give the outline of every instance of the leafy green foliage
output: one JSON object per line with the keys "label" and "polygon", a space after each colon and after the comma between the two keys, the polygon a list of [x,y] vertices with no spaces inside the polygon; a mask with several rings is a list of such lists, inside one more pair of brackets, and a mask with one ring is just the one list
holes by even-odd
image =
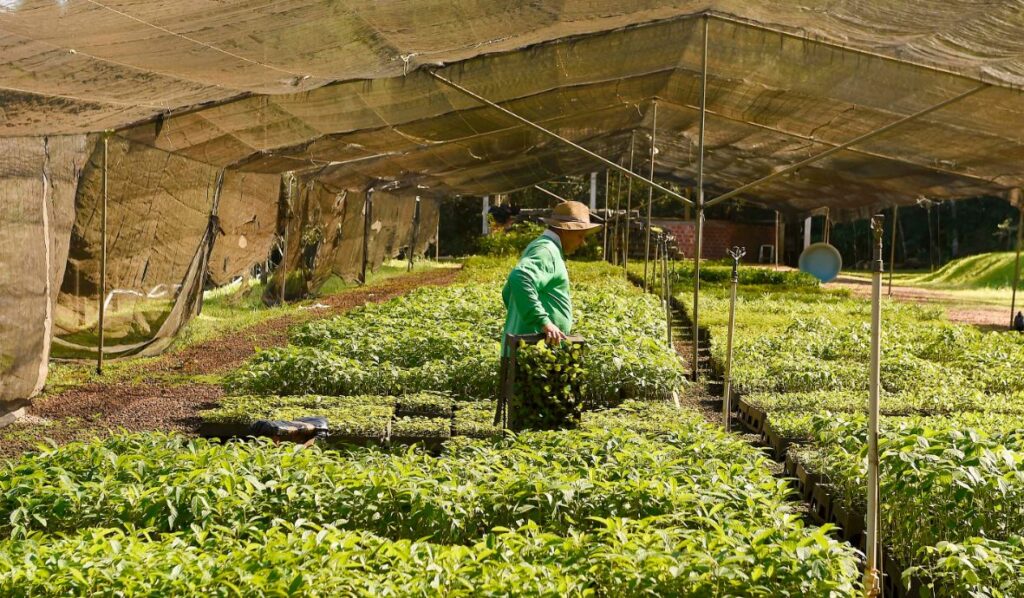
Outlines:
{"label": "leafy green foliage", "polygon": [[[131,435],[55,448],[24,457],[0,469],[0,551],[0,594],[16,596],[83,594],[181,594],[506,595],[818,595],[851,596],[857,592],[857,560],[853,549],[828,537],[828,528],[806,528],[789,504],[787,484],[774,478],[758,451],[704,422],[700,414],[631,401],[619,408],[586,414],[581,430],[528,433],[493,441],[462,439],[436,457],[418,450],[383,452],[367,449],[339,452],[258,442],[222,444],[170,435]],[[455,413],[487,411],[487,404],[458,404]]]}
{"label": "leafy green foliage", "polygon": [[557,347],[552,347],[541,341],[531,344],[521,341],[517,354],[514,390],[508,407],[509,411],[508,420],[510,430],[532,429],[547,430],[577,427],[580,420],[585,389],[583,378],[583,350],[580,346],[564,343]]}
{"label": "leafy green foliage", "polygon": [[[306,323],[291,334],[294,345],[262,351],[228,378],[227,389],[240,394],[312,394],[335,395],[360,394],[408,394],[423,391],[444,392],[459,400],[493,399],[497,393],[500,339],[505,313],[499,290],[514,262],[507,260],[477,258],[466,263],[466,282],[442,288],[423,288],[386,303],[368,305],[342,316]],[[656,300],[628,283],[615,268],[603,263],[570,263],[570,277],[574,283],[575,332],[587,338],[587,349],[582,375],[586,403],[593,405],[615,405],[625,398],[665,398],[684,383],[683,369],[674,352],[661,341],[666,335],[663,311]]]}

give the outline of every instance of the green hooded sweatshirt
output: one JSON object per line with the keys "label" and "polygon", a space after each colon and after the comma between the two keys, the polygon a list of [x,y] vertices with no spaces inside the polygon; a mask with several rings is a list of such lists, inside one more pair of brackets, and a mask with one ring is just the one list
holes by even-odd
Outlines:
{"label": "green hooded sweatshirt", "polygon": [[502,292],[503,301],[508,312],[503,334],[533,334],[541,332],[543,326],[549,323],[554,324],[566,335],[570,334],[573,322],[569,279],[562,253],[560,238],[553,232],[547,231],[527,246],[517,264],[510,273]]}

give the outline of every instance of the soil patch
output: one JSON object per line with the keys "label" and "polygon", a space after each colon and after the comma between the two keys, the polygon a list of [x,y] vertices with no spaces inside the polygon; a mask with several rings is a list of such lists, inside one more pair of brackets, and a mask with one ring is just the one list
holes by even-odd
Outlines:
{"label": "soil patch", "polygon": [[288,332],[291,327],[313,319],[333,316],[367,303],[380,303],[404,294],[417,287],[446,285],[452,283],[459,274],[459,269],[434,270],[385,280],[376,285],[351,290],[338,294],[318,299],[314,307],[266,321],[258,325],[225,335],[207,342],[197,344],[165,356],[151,365],[145,372],[153,374],[165,373],[195,375],[223,373],[235,368],[255,353],[255,349],[282,346],[288,343]]}
{"label": "soil patch", "polygon": [[[950,321],[979,327],[985,330],[1006,330],[1008,325],[1008,310],[997,306],[965,304],[962,299],[951,293],[939,290],[893,285],[891,297],[899,301],[914,303],[925,303],[936,304],[944,309]],[[848,289],[854,296],[870,299],[871,289],[871,281],[841,276],[834,281],[827,284],[827,288]],[[888,298],[888,288],[883,279],[883,298]]]}
{"label": "soil patch", "polygon": [[224,336],[194,345],[158,359],[144,370],[153,378],[140,384],[122,382],[94,383],[66,390],[58,394],[37,399],[29,408],[26,418],[0,430],[0,457],[11,457],[33,449],[48,439],[58,444],[104,436],[124,431],[173,431],[190,435],[196,434],[200,423],[199,412],[215,406],[224,393],[220,385],[199,383],[171,384],[158,380],[161,374],[197,375],[222,373],[238,366],[259,348],[287,345],[289,329],[296,324],[317,318],[340,314],[360,305],[383,302],[422,286],[438,286],[452,283],[459,274],[459,269],[444,269],[391,278],[369,287],[350,290],[317,300],[320,306],[272,319]]}

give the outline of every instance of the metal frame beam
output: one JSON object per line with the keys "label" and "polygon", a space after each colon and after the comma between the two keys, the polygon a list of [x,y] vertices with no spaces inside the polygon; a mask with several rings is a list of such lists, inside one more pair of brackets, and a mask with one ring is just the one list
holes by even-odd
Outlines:
{"label": "metal frame beam", "polygon": [[614,170],[633,179],[637,180],[689,205],[694,205],[691,201],[683,196],[652,181],[634,173],[610,160],[512,111],[440,75],[434,71],[427,71],[429,76],[459,92],[503,113],[508,116],[580,152]]}
{"label": "metal frame beam", "polygon": [[[991,86],[983,83],[943,101],[911,114],[823,151],[758,179],[745,184],[710,200],[705,204],[709,207],[736,196],[756,186],[783,176],[847,148],[890,131],[895,128],[924,116],[977,93]],[[702,105],[702,114],[704,109]]]}

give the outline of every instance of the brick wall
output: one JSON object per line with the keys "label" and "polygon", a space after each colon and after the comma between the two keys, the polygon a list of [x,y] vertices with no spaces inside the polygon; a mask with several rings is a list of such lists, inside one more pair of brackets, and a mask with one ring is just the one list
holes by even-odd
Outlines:
{"label": "brick wall", "polygon": [[[736,223],[726,220],[705,220],[702,256],[707,259],[722,259],[727,257],[726,249],[736,245],[745,247],[747,251],[744,261],[756,262],[760,244],[774,245],[774,225]],[[667,229],[675,236],[679,250],[687,259],[694,255],[695,232],[693,220],[660,219],[651,221],[653,225]]]}

